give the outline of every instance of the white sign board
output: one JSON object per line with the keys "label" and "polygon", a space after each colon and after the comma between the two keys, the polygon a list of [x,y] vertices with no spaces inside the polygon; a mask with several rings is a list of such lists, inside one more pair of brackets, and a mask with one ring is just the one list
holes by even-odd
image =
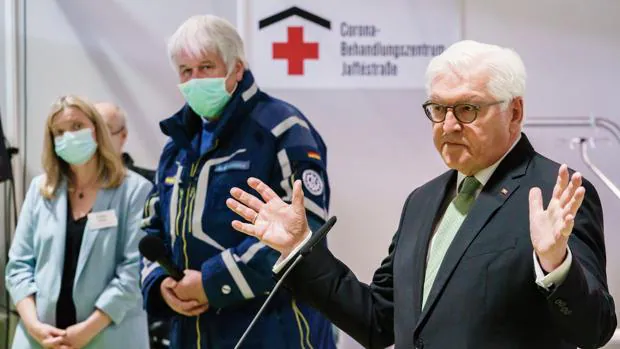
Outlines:
{"label": "white sign board", "polygon": [[422,88],[424,84],[424,72],[430,59],[443,51],[446,47],[460,39],[460,9],[457,0],[336,0],[293,1],[281,0],[248,1],[245,38],[250,66],[260,85],[267,88]]}

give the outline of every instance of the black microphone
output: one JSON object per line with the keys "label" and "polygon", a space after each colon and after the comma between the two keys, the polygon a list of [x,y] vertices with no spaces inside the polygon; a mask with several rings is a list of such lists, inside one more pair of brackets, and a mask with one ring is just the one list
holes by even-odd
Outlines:
{"label": "black microphone", "polygon": [[282,276],[276,284],[263,304],[244,333],[235,346],[234,349],[239,349],[241,345],[270,301],[289,273],[305,256],[309,254],[312,250],[328,233],[336,222],[336,216],[333,216],[315,232],[311,236],[306,243],[292,258],[293,262],[286,270]]}
{"label": "black microphone", "polygon": [[145,258],[152,262],[157,262],[174,280],[179,281],[183,278],[184,274],[170,259],[167,254],[167,251],[163,241],[159,237],[152,235],[144,236],[139,243],[139,251]]}

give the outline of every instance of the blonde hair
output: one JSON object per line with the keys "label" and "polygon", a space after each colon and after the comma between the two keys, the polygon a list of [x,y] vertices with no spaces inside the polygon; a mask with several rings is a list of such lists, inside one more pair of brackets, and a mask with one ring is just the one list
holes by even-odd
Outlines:
{"label": "blonde hair", "polygon": [[97,179],[103,188],[117,188],[122,182],[126,174],[125,168],[121,158],[114,151],[109,131],[103,119],[91,103],[74,95],[67,95],[61,97],[52,104],[46,123],[46,130],[44,136],[44,147],[42,157],[42,163],[45,175],[45,178],[40,189],[42,195],[48,199],[52,199],[55,195],[62,178],[70,178],[71,170],[68,164],[55,153],[54,137],[52,130],[52,126],[54,118],[68,108],[74,108],[79,110],[93,123],[95,130],[97,147],[95,155],[98,161]]}

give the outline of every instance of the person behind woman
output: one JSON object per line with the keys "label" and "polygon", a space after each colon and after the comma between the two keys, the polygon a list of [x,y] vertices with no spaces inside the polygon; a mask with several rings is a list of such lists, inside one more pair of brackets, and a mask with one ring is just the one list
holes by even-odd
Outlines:
{"label": "person behind woman", "polygon": [[5,273],[7,287],[21,318],[14,337],[12,348],[18,349],[33,348],[148,348],[147,323],[140,292],[138,243],[143,234],[140,228],[144,203],[152,185],[145,179],[130,171],[126,171],[119,156],[114,153],[109,133],[101,117],[91,104],[75,96],[65,96],[57,100],[51,107],[44,136],[43,162],[44,174],[34,178],[27,193],[19,218]]}

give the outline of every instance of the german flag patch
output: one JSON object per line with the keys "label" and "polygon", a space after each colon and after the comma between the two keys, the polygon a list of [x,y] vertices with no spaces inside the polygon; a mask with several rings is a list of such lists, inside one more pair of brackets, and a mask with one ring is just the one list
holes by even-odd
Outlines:
{"label": "german flag patch", "polygon": [[308,157],[311,158],[318,160],[321,160],[321,157],[319,153],[314,151],[309,151],[307,154]]}

